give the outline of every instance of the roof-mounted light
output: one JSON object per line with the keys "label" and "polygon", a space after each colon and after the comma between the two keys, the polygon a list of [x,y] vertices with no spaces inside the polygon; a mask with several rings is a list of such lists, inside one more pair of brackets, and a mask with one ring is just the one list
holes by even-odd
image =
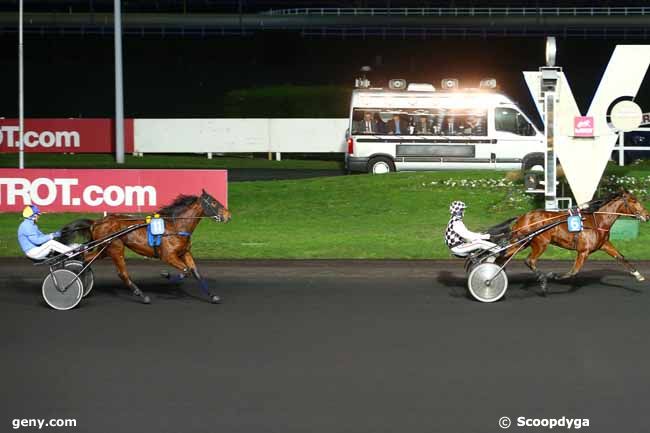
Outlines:
{"label": "roof-mounted light", "polygon": [[458,89],[459,87],[459,80],[455,78],[443,78],[441,82],[441,88],[447,90]]}
{"label": "roof-mounted light", "polygon": [[479,87],[482,89],[495,89],[497,86],[497,82],[495,78],[485,78],[480,81],[480,83]]}
{"label": "roof-mounted light", "polygon": [[389,88],[392,90],[405,90],[407,86],[407,81],[404,79],[393,79],[389,80]]}

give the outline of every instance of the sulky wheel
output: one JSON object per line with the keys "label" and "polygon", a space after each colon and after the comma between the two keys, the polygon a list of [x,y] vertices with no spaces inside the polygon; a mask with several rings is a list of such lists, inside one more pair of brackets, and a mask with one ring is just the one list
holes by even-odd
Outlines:
{"label": "sulky wheel", "polygon": [[83,294],[83,286],[81,281],[74,272],[66,269],[55,269],[49,274],[45,278],[42,285],[42,291],[43,297],[48,305],[57,310],[68,310],[73,308],[81,301]]}
{"label": "sulky wheel", "polygon": [[492,263],[481,263],[473,268],[469,274],[468,281],[468,288],[470,293],[476,300],[487,303],[496,301],[503,297],[508,287],[508,280],[505,272],[499,265]]}
{"label": "sulky wheel", "polygon": [[[89,266],[83,273],[80,278],[82,282],[83,288],[83,297],[86,297],[91,291],[93,287],[94,283],[94,275],[91,268]],[[76,260],[69,260],[64,263],[64,268],[73,272],[78,275],[85,266],[83,262]]]}

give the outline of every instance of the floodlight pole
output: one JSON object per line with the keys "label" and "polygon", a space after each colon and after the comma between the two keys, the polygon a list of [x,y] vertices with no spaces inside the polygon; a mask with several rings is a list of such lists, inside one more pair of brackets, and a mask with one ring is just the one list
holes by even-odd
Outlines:
{"label": "floodlight pole", "polygon": [[123,164],[125,160],[124,149],[124,112],[123,95],[122,40],[121,5],[121,0],[114,0],[114,28],[115,62],[115,151],[116,163]]}
{"label": "floodlight pole", "polygon": [[19,111],[18,115],[19,119],[18,143],[19,147],[19,169],[24,169],[24,139],[23,141],[24,133],[24,67],[23,44],[23,0],[19,0],[19,34],[18,53],[19,57],[18,61],[19,65]]}

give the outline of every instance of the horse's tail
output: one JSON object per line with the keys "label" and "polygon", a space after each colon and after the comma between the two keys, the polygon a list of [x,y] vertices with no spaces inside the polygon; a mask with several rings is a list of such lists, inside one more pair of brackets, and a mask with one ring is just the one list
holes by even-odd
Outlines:
{"label": "horse's tail", "polygon": [[90,241],[92,238],[91,227],[94,221],[89,219],[81,219],[70,222],[61,228],[61,236],[60,241],[65,244],[69,244],[76,240],[80,240],[84,242]]}

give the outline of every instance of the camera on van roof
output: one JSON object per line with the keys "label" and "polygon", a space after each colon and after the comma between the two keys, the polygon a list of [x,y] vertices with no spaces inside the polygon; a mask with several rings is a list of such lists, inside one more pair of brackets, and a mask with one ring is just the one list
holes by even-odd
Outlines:
{"label": "camera on van roof", "polygon": [[455,78],[443,78],[441,82],[441,88],[444,89],[448,90],[453,89],[458,89],[459,87],[459,80]]}
{"label": "camera on van roof", "polygon": [[370,81],[365,77],[360,77],[355,79],[355,88],[369,88],[370,86]]}

